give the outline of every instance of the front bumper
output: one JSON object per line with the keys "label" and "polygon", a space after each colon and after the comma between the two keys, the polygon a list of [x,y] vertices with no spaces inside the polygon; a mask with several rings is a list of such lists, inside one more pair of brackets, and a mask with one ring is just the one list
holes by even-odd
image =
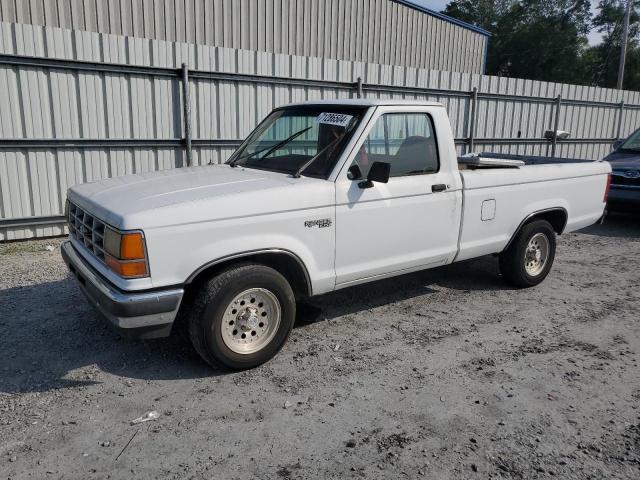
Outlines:
{"label": "front bumper", "polygon": [[88,300],[116,331],[128,338],[157,338],[169,336],[185,290],[180,288],[138,293],[121,291],[112,285],[81,257],[70,241],[65,241],[61,248],[62,256],[70,271],[77,279],[83,292]]}
{"label": "front bumper", "polygon": [[607,200],[607,209],[611,211],[627,211],[636,212],[640,211],[640,186],[616,185],[612,183]]}

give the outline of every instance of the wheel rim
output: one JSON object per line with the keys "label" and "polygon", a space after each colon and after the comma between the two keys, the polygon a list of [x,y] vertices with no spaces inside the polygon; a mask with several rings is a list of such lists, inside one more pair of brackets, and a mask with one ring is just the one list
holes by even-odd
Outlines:
{"label": "wheel rim", "polygon": [[281,319],[281,307],[277,298],[271,291],[261,288],[253,288],[242,292],[235,297],[226,308],[221,326],[222,339],[227,347],[235,353],[244,354],[249,354],[257,352],[269,344],[275,335],[279,327]]}
{"label": "wheel rim", "polygon": [[538,276],[543,270],[547,263],[549,255],[550,245],[547,236],[542,233],[537,233],[530,239],[525,252],[524,264],[526,273],[530,276]]}

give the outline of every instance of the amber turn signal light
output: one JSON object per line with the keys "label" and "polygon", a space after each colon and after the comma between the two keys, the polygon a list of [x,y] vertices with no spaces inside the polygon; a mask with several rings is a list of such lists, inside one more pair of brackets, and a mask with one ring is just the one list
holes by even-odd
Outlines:
{"label": "amber turn signal light", "polygon": [[118,275],[124,278],[134,278],[143,277],[148,275],[146,261],[120,261],[110,256],[106,256],[105,260],[108,267]]}
{"label": "amber turn signal light", "polygon": [[144,240],[141,232],[135,232],[133,233],[123,233],[121,238],[120,253],[120,258],[124,260],[140,260],[145,258]]}

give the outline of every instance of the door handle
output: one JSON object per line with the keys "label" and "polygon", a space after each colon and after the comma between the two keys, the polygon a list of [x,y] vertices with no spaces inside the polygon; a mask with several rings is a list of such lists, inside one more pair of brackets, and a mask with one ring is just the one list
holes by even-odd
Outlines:
{"label": "door handle", "polygon": [[432,192],[436,193],[437,192],[442,192],[446,190],[447,188],[446,184],[433,184],[431,188]]}

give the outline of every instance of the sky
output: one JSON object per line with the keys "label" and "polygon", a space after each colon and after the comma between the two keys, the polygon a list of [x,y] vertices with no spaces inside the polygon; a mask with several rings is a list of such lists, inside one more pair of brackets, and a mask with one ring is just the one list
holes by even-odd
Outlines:
{"label": "sky", "polygon": [[[439,12],[443,10],[449,1],[450,0],[411,0],[415,3],[423,5],[426,7]],[[590,45],[596,45],[600,43],[602,38],[602,35],[595,31],[592,31],[588,36]],[[596,9],[597,1],[591,1],[592,12],[595,14]]]}

